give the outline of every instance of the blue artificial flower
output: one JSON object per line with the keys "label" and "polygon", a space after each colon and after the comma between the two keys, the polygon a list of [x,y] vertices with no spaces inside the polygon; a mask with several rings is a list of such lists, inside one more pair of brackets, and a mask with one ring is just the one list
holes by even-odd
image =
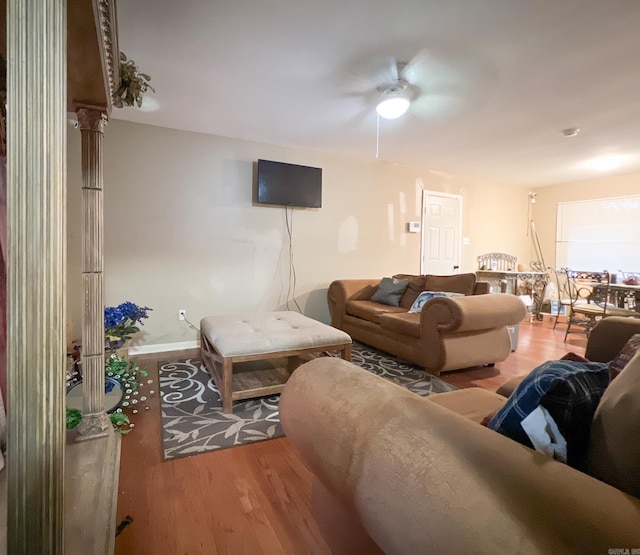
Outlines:
{"label": "blue artificial flower", "polygon": [[132,334],[137,333],[139,329],[136,324],[142,325],[142,320],[148,318],[148,311],[153,310],[148,307],[140,307],[130,301],[126,301],[115,307],[105,307],[104,312],[104,323],[106,340],[110,344],[118,340],[125,341],[131,338]]}
{"label": "blue artificial flower", "polygon": [[104,324],[105,328],[109,328],[118,325],[122,323],[123,319],[122,315],[117,307],[105,307],[104,314]]}

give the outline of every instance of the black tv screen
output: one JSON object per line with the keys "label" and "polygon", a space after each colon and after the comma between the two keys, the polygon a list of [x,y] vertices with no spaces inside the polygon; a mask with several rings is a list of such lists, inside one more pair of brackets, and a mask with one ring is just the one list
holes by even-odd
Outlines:
{"label": "black tv screen", "polygon": [[322,169],[318,168],[259,159],[257,174],[257,202],[261,204],[279,205],[301,207],[320,208],[322,197]]}

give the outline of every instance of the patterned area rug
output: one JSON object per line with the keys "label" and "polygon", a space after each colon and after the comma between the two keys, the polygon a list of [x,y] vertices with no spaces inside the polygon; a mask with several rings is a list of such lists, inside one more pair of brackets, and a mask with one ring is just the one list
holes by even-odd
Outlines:
{"label": "patterned area rug", "polygon": [[[279,395],[234,402],[232,414],[224,414],[221,408],[220,395],[199,359],[159,363],[159,376],[161,399],[164,459],[168,460],[283,436],[278,409]],[[442,380],[425,372],[418,367],[402,362],[387,354],[355,341],[352,348],[352,363],[423,396],[457,389]]]}

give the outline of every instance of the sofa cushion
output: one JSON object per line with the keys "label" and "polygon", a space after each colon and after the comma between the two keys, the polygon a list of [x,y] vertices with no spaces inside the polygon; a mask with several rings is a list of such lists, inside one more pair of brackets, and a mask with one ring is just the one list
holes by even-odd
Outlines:
{"label": "sofa cushion", "polygon": [[606,390],[596,411],[591,428],[591,438],[588,457],[587,472],[593,476],[640,499],[640,441],[638,441],[638,430],[640,426],[640,358],[639,351]]}
{"label": "sofa cushion", "polygon": [[408,279],[408,285],[400,301],[400,306],[406,309],[410,308],[418,296],[425,288],[425,276],[421,275],[397,274],[392,277],[399,279]]}
{"label": "sofa cushion", "polygon": [[571,361],[549,361],[537,367],[523,380],[507,401],[505,405],[489,422],[488,427],[525,445],[533,447],[521,424],[522,420],[540,405],[547,409],[567,442],[567,463],[576,468],[584,469],[589,439],[591,422],[597,406],[608,384],[608,363],[590,363]]}
{"label": "sofa cushion", "polygon": [[353,300],[347,302],[345,308],[348,315],[363,319],[378,324],[380,323],[380,316],[389,313],[406,313],[405,309],[401,308],[382,304],[368,300]]}
{"label": "sofa cushion", "polygon": [[505,398],[497,394],[479,387],[469,387],[450,392],[440,393],[436,395],[431,395],[426,398],[429,401],[444,407],[466,418],[475,422],[480,423],[487,414],[496,412],[505,404]]}
{"label": "sofa cushion", "polygon": [[460,293],[467,295],[473,295],[476,281],[476,277],[474,273],[465,273],[445,276],[441,275],[426,275],[424,290],[433,291],[446,291]]}
{"label": "sofa cushion", "polygon": [[626,367],[632,358],[633,358],[640,347],[640,334],[634,334],[627,342],[618,354],[611,362],[609,366],[610,380],[612,380],[617,377],[622,370]]}
{"label": "sofa cushion", "polygon": [[445,291],[422,291],[418,296],[408,311],[410,313],[417,313],[421,312],[423,305],[429,300],[435,297],[443,297],[464,296],[460,293],[449,292]]}
{"label": "sofa cushion", "polygon": [[399,306],[401,298],[408,286],[409,281],[405,279],[399,279],[387,277],[384,277],[369,300],[391,306]]}
{"label": "sofa cushion", "polygon": [[421,337],[420,332],[420,314],[408,312],[391,313],[390,312],[379,315],[379,322],[383,329],[387,330],[394,333],[419,339]]}

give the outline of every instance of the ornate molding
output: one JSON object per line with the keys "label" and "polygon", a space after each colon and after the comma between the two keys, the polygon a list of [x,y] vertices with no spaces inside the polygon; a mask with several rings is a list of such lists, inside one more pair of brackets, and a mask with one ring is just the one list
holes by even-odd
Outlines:
{"label": "ornate molding", "polygon": [[96,131],[104,134],[104,132],[107,121],[107,116],[102,109],[95,107],[81,106],[76,107],[76,113],[80,130],[85,130]]}
{"label": "ornate molding", "polygon": [[105,85],[107,88],[107,95],[109,104],[107,108],[110,114],[113,104],[113,99],[120,86],[119,57],[119,52],[115,0],[93,0],[94,10],[96,22],[96,26],[99,31],[99,46],[104,65]]}

